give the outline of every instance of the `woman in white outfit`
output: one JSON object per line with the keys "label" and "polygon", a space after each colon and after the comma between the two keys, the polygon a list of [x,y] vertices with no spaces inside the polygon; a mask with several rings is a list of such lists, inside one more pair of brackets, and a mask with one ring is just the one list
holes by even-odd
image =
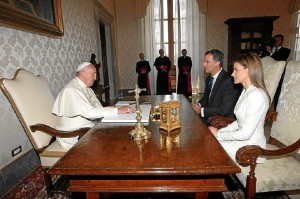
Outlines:
{"label": "woman in white outfit", "polygon": [[[238,149],[246,145],[258,145],[263,148],[266,148],[266,138],[264,134],[264,126],[266,114],[270,105],[270,98],[265,86],[263,75],[263,67],[259,57],[253,53],[239,55],[234,62],[234,70],[232,74],[235,84],[242,84],[243,90],[237,102],[234,110],[237,120],[226,127],[219,130],[214,127],[209,127],[210,131],[213,133],[230,156],[234,160]],[[257,162],[261,163],[266,159],[262,158],[258,158]]]}

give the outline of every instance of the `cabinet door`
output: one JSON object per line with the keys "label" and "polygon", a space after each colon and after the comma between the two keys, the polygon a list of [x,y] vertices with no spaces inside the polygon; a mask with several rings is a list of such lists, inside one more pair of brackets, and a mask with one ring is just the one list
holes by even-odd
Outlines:
{"label": "cabinet door", "polygon": [[270,39],[272,37],[273,25],[273,21],[279,18],[279,16],[273,16],[271,17],[264,17],[242,18],[231,18],[225,21],[228,26],[228,57],[227,59],[228,67],[232,66],[232,60],[238,55],[242,53],[247,53],[252,52],[259,53],[261,45],[262,45],[263,41]]}

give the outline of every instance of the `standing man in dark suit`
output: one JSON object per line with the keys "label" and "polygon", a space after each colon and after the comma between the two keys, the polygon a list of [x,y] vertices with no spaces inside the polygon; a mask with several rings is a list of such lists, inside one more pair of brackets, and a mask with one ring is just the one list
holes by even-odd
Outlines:
{"label": "standing man in dark suit", "polygon": [[198,104],[192,105],[197,114],[200,114],[206,123],[209,117],[216,115],[221,115],[234,118],[234,114],[233,112],[235,105],[240,93],[239,87],[235,87],[232,77],[222,68],[223,58],[224,60],[224,54],[220,51],[216,49],[211,50],[206,52],[204,59],[204,66],[205,72],[211,74],[206,79],[206,85],[204,93]]}
{"label": "standing man in dark suit", "polygon": [[156,67],[157,71],[157,75],[156,94],[159,95],[163,95],[170,94],[172,93],[171,88],[171,83],[169,75],[169,72],[171,68],[171,62],[169,58],[170,57],[164,56],[164,51],[165,50],[161,49],[159,51],[160,56],[155,59],[154,66]]}
{"label": "standing man in dark suit", "polygon": [[192,62],[191,57],[187,56],[187,51],[188,50],[184,49],[182,51],[182,57],[181,55],[178,59],[178,71],[179,69],[178,75],[177,94],[184,94],[186,98],[190,98],[188,97],[191,96],[192,92],[191,79],[191,74]]}
{"label": "standing man in dark suit", "polygon": [[148,74],[151,70],[150,65],[148,61],[144,60],[144,53],[140,53],[139,55],[140,61],[139,60],[136,64],[136,72],[138,75],[138,87],[141,88],[146,88],[146,91],[142,91],[141,90],[140,95],[151,95],[150,84],[149,76]]}
{"label": "standing man in dark suit", "polygon": [[279,61],[286,61],[289,56],[291,50],[287,48],[283,47],[282,46],[282,45],[284,41],[284,36],[282,34],[278,34],[273,37],[274,41],[274,43],[271,53],[270,51],[270,55],[274,60]]}
{"label": "standing man in dark suit", "polygon": [[[286,61],[289,56],[291,50],[282,46],[282,45],[284,41],[284,37],[282,34],[278,34],[273,37],[274,41],[275,42],[271,52],[270,51],[270,55],[274,60],[279,61]],[[274,106],[275,112],[277,106],[279,97],[281,90],[282,85],[285,73],[285,69],[284,69],[275,94],[274,97],[273,102],[274,100]]]}

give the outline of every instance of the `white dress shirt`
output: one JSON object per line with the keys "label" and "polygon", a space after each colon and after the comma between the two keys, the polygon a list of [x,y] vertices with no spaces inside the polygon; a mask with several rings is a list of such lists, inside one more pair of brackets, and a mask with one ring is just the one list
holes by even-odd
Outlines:
{"label": "white dress shirt", "polygon": [[[269,106],[269,100],[267,94],[262,90],[252,85],[246,90],[243,90],[235,107],[234,112],[237,118],[238,119],[226,127],[219,130],[217,134],[217,138],[221,144],[234,161],[235,160],[235,156],[238,149],[244,146],[249,145],[258,145],[263,148],[266,148],[266,138],[264,134],[264,126],[266,114],[268,110]],[[266,159],[262,158],[258,158],[257,162],[261,163]]]}
{"label": "white dress shirt", "polygon": [[[111,107],[103,107],[97,98],[93,90],[85,85],[79,78],[76,77],[68,83],[61,91],[58,96],[53,106],[52,113],[59,117],[59,121],[57,127],[57,129],[65,131],[69,131],[85,127],[93,127],[99,118],[109,115],[118,115],[118,109]],[[62,147],[68,149],[72,147],[78,140],[78,135],[77,137],[67,138],[57,138],[57,140]]]}

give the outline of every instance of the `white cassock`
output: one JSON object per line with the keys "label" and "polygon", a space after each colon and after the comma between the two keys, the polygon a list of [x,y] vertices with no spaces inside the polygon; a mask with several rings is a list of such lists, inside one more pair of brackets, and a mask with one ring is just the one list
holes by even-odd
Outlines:
{"label": "white cassock", "polygon": [[[223,147],[231,157],[234,161],[236,154],[237,150],[242,147],[248,145],[258,145],[265,149],[266,147],[266,138],[264,132],[264,126],[266,114],[268,110],[269,106],[269,100],[267,94],[262,90],[252,85],[246,90],[243,90],[237,102],[234,110],[237,120],[232,123],[226,127],[219,130],[217,134],[217,138],[220,142]],[[257,163],[261,163],[265,161],[265,158],[258,158]]]}
{"label": "white cassock", "polygon": [[[103,107],[97,98],[93,90],[85,85],[79,78],[76,77],[68,83],[61,91],[58,96],[53,106],[52,113],[59,117],[59,121],[57,127],[57,129],[65,131],[69,131],[85,127],[91,127],[95,125],[98,119],[105,116],[114,115],[118,115],[118,109],[113,107]],[[61,138],[57,137],[57,140],[63,148],[68,149],[72,147],[78,140],[78,136],[70,138]]]}

